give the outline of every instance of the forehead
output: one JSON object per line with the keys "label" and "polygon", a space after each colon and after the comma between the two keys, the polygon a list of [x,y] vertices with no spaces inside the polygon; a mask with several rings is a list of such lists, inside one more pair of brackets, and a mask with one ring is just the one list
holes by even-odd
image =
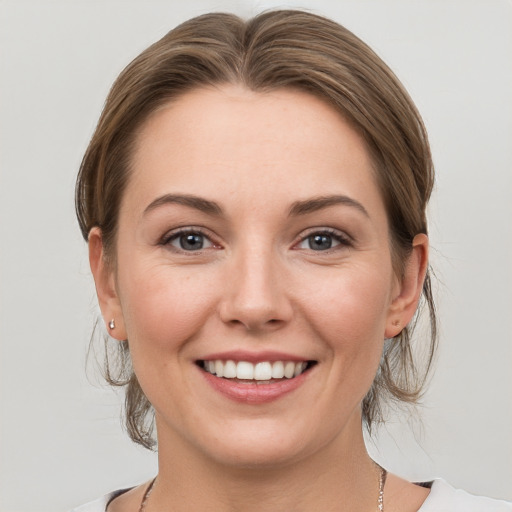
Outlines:
{"label": "forehead", "polygon": [[227,85],[222,87],[196,89],[183,95],[152,114],[139,131],[132,163],[132,171],[127,192],[136,190],[141,201],[150,201],[152,196],[164,193],[192,193],[212,197],[243,197],[244,193],[270,200],[300,199],[307,196],[340,193],[351,195],[377,195],[373,200],[381,201],[375,182],[371,159],[363,139],[337,111],[319,98],[297,90],[281,89],[264,93],[251,91],[241,86]]}

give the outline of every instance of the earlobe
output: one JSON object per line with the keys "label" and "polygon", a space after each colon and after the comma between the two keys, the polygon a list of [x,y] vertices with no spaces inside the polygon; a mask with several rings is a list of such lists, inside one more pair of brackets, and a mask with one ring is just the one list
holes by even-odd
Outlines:
{"label": "earlobe", "polygon": [[425,277],[428,265],[429,242],[426,234],[420,233],[414,237],[412,244],[412,251],[406,263],[403,277],[400,283],[398,295],[394,298],[389,309],[385,333],[385,338],[392,338],[398,335],[407,325],[411,320],[415,314],[422,291]]}
{"label": "earlobe", "polygon": [[94,278],[97,296],[103,319],[109,333],[113,338],[124,341],[127,337],[123,318],[121,305],[116,288],[114,271],[108,263],[104,251],[102,235],[100,228],[94,226],[89,233],[88,242],[90,267]]}

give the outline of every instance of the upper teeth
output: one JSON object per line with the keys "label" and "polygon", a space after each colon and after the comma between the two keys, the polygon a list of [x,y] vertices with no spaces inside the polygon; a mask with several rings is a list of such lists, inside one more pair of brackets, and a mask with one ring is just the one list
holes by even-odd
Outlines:
{"label": "upper teeth", "polygon": [[204,369],[210,373],[220,377],[231,379],[256,380],[265,380],[287,378],[291,378],[299,375],[307,368],[307,362],[278,361],[274,362],[259,362],[255,364],[245,361],[236,362],[232,360],[222,361],[224,360],[209,360],[204,362]]}

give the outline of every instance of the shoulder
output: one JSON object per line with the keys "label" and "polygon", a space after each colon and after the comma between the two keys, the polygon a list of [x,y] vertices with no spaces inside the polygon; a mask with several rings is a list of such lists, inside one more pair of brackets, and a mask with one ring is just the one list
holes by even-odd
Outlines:
{"label": "shoulder", "polygon": [[479,496],[475,496],[464,491],[454,488],[442,479],[437,479],[433,481],[430,493],[426,500],[418,512],[512,512],[512,502],[493,499]]}
{"label": "shoulder", "polygon": [[123,489],[116,491],[112,492],[98,499],[80,506],[70,511],[71,512],[106,512],[107,507],[111,501],[130,490],[131,489]]}

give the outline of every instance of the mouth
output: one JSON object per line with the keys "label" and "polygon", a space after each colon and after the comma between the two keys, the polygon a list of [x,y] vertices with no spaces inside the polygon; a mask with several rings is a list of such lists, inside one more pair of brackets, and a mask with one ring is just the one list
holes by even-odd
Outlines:
{"label": "mouth", "polygon": [[266,385],[294,379],[308,371],[318,363],[312,360],[296,361],[262,361],[254,363],[247,361],[239,361],[229,360],[213,359],[211,360],[199,360],[195,363],[205,372],[219,378],[225,379],[242,384],[249,384]]}

